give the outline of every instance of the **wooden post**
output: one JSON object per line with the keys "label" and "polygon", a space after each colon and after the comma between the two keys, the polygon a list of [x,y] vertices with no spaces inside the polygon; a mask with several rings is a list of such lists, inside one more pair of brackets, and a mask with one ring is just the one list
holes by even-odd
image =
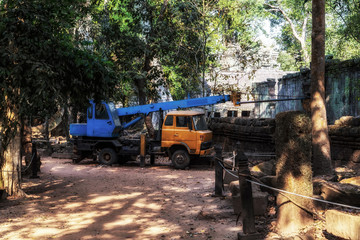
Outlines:
{"label": "wooden post", "polygon": [[37,148],[35,143],[33,144],[32,145],[32,160],[31,164],[32,176],[31,174],[30,178],[39,178],[39,176],[37,174],[40,168],[40,158],[37,153]]}
{"label": "wooden post", "polygon": [[250,172],[248,166],[248,160],[241,147],[240,143],[236,143],[236,151],[237,153],[235,161],[238,163],[239,170],[238,171],[239,179],[239,183],[241,203],[241,212],[243,227],[243,232],[238,233],[238,240],[244,240],[261,239],[261,235],[256,232],[255,225],[254,208],[253,204],[252,187],[251,183],[246,180],[251,180],[250,176]]}
{"label": "wooden post", "polygon": [[146,143],[145,134],[141,134],[140,150],[140,167],[145,167],[145,163],[146,147]]}
{"label": "wooden post", "polygon": [[223,169],[221,165],[220,166],[220,161],[222,161],[222,149],[221,145],[215,145],[215,153],[216,151],[215,160],[215,196],[224,196],[224,192],[223,175]]}

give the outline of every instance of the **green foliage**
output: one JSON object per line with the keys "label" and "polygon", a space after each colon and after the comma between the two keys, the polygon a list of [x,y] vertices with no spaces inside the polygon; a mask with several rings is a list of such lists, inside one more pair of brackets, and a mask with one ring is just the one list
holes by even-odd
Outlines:
{"label": "green foliage", "polygon": [[[281,64],[285,64],[282,69],[298,69],[303,63],[303,55],[306,50],[310,56],[311,34],[311,21],[308,21],[304,38],[306,47],[302,47],[300,43],[296,38],[293,30],[290,26],[289,21],[293,23],[295,31],[300,34],[306,14],[311,13],[311,1],[304,1],[288,0],[284,1],[274,0],[265,0],[264,5],[268,16],[273,26],[281,26],[281,34],[277,39],[277,41],[283,51],[286,51],[286,55],[291,55],[293,59],[291,67],[288,61],[284,60],[285,55],[280,57]],[[356,58],[360,56],[359,43],[360,45],[360,31],[358,27],[360,23],[360,6],[356,0],[332,0],[326,2],[326,55],[332,55],[337,59],[346,60],[344,59]],[[289,18],[287,19],[284,14]]]}
{"label": "green foliage", "polygon": [[360,43],[360,31],[358,27],[360,23],[360,6],[359,1],[355,0],[332,0],[328,2],[328,6],[330,11],[338,17],[341,24],[338,25],[338,32],[342,34],[346,40],[351,38],[359,43]]}
{"label": "green foliage", "polygon": [[294,57],[287,52],[283,51],[281,52],[280,52],[277,60],[281,67],[281,70],[286,71],[298,71],[299,69],[298,65],[297,67],[296,65],[296,61]]}
{"label": "green foliage", "polygon": [[332,0],[327,2],[327,15],[326,22],[327,20],[326,38],[327,42],[326,43],[327,54],[332,54],[335,58],[343,60],[360,57],[360,31],[358,27],[360,23],[360,6],[358,1],[350,0]]}
{"label": "green foliage", "polygon": [[[159,1],[142,1],[138,0],[132,1],[107,1],[106,4],[98,2],[97,12],[94,16],[95,27],[92,33],[95,45],[95,50],[114,62],[122,84],[133,87],[139,98],[139,102],[143,102],[151,99],[156,100],[158,96],[158,86],[165,84],[171,88],[174,80],[179,78],[196,80],[197,73],[191,70],[197,58],[201,53],[201,51],[195,51],[194,43],[198,40],[196,33],[192,32],[188,26],[190,23],[188,16],[193,14],[192,12],[182,11],[187,3],[180,1],[171,1],[167,2]],[[133,91],[127,91],[116,94],[114,98],[123,101],[135,92]],[[117,5],[121,5],[123,10],[118,14],[113,12]],[[193,91],[191,85],[186,85],[187,91]],[[166,78],[171,75],[171,79]],[[117,14],[115,18],[113,14]],[[174,78],[175,75],[179,77]]]}
{"label": "green foliage", "polygon": [[[199,87],[208,71],[210,66],[217,66],[219,58],[229,42],[237,42],[244,48],[251,47],[253,36],[248,26],[252,18],[256,15],[254,9],[259,8],[258,1],[232,1],[226,0],[214,1],[193,0],[189,1],[181,0],[163,1],[157,0],[139,0],[131,1],[125,0],[117,1],[97,1],[95,6],[96,12],[93,16],[92,38],[94,39],[94,47],[96,51],[114,62],[121,79],[121,85],[125,82],[127,86],[133,86],[134,91],[128,91],[116,94],[123,101],[134,93],[139,96],[139,103],[149,100],[156,100],[158,96],[158,85],[166,85],[175,99],[182,99],[189,94],[194,95],[199,94]],[[113,11],[117,6],[122,6],[120,11]]]}
{"label": "green foliage", "polygon": [[[186,59],[192,59],[196,60],[189,65],[189,70],[192,70],[194,84],[202,85],[203,90],[202,94],[205,95],[205,84],[204,80],[206,76],[212,80],[217,77],[216,72],[223,67],[219,63],[221,56],[226,50],[227,46],[235,44],[240,47],[243,51],[247,51],[255,45],[254,36],[254,31],[249,27],[253,19],[257,16],[257,12],[260,6],[258,1],[236,1],[223,0],[219,1],[184,1],[179,3],[179,11],[177,11],[177,18],[181,25],[181,36],[189,36],[192,38],[187,38],[183,37],[178,45],[180,46],[183,53],[187,54]],[[244,58],[247,61],[252,57]],[[181,83],[176,86],[182,86]]]}
{"label": "green foliage", "polygon": [[276,39],[282,50],[286,50],[288,54],[292,55],[295,60],[295,64],[298,66],[308,66],[310,62],[311,36],[311,1],[307,1],[287,0],[283,1],[275,0],[266,0],[264,3],[265,10],[273,26],[281,27],[281,35]]}
{"label": "green foliage", "polygon": [[[7,0],[1,2],[0,30],[0,89],[0,107],[2,127],[1,135],[4,140],[10,134],[11,125],[18,123],[20,117],[33,115],[47,116],[57,111],[58,106],[66,102],[76,106],[85,105],[89,98],[104,99],[113,88],[115,76],[112,70],[112,65],[93,53],[90,49],[82,48],[80,43],[76,41],[71,33],[77,19],[82,16],[86,16],[88,10],[85,6],[86,1],[80,0],[75,1],[66,0],[62,2],[41,0]],[[14,107],[18,108],[19,118],[11,119],[5,113],[9,108]]]}

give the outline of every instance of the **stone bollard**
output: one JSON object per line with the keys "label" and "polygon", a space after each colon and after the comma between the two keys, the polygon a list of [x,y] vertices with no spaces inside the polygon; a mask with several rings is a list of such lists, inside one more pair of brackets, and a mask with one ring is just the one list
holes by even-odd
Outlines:
{"label": "stone bollard", "polygon": [[[276,166],[277,186],[282,189],[287,191],[307,196],[313,196],[312,170],[311,157],[311,120],[309,116],[301,112],[294,111],[280,113],[276,115],[276,128],[275,135],[276,157],[277,161]],[[313,224],[313,217],[306,211],[298,206],[306,207],[311,210],[314,208],[313,201],[308,199],[292,195],[287,195],[279,194],[277,198],[278,213],[277,224],[278,233],[282,235],[288,235],[297,234],[302,229]]]}

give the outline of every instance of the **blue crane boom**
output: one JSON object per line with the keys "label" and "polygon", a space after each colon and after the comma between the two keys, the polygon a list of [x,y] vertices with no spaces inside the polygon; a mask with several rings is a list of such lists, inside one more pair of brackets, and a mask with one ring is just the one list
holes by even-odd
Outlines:
{"label": "blue crane boom", "polygon": [[119,120],[119,116],[126,116],[139,114],[148,115],[149,113],[174,109],[180,109],[210,105],[225,102],[230,100],[230,95],[222,95],[218,96],[214,96],[167,102],[158,103],[122,108],[115,108],[113,103],[102,102],[97,105],[94,101],[90,101],[91,106],[88,108],[87,115],[87,124],[70,124],[70,134],[73,136],[97,137],[106,138],[113,138],[118,137],[122,129],[124,129],[134,124],[139,121],[141,117],[135,119],[128,123],[121,124]]}
{"label": "blue crane boom", "polygon": [[218,96],[214,96],[198,98],[182,100],[168,102],[164,102],[151,104],[136,106],[116,109],[118,116],[123,116],[139,114],[144,114],[146,115],[152,112],[163,111],[175,109],[182,109],[186,108],[204,106],[208,105],[212,105],[225,102],[230,100],[230,95],[220,95]]}

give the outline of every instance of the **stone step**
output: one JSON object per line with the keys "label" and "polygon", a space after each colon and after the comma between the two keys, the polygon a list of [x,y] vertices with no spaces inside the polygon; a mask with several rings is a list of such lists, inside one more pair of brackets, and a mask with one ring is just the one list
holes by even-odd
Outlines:
{"label": "stone step", "polygon": [[349,213],[342,212],[337,210],[329,210],[325,212],[326,222],[326,231],[338,237],[340,237],[346,239],[360,239],[360,215],[352,215]]}

